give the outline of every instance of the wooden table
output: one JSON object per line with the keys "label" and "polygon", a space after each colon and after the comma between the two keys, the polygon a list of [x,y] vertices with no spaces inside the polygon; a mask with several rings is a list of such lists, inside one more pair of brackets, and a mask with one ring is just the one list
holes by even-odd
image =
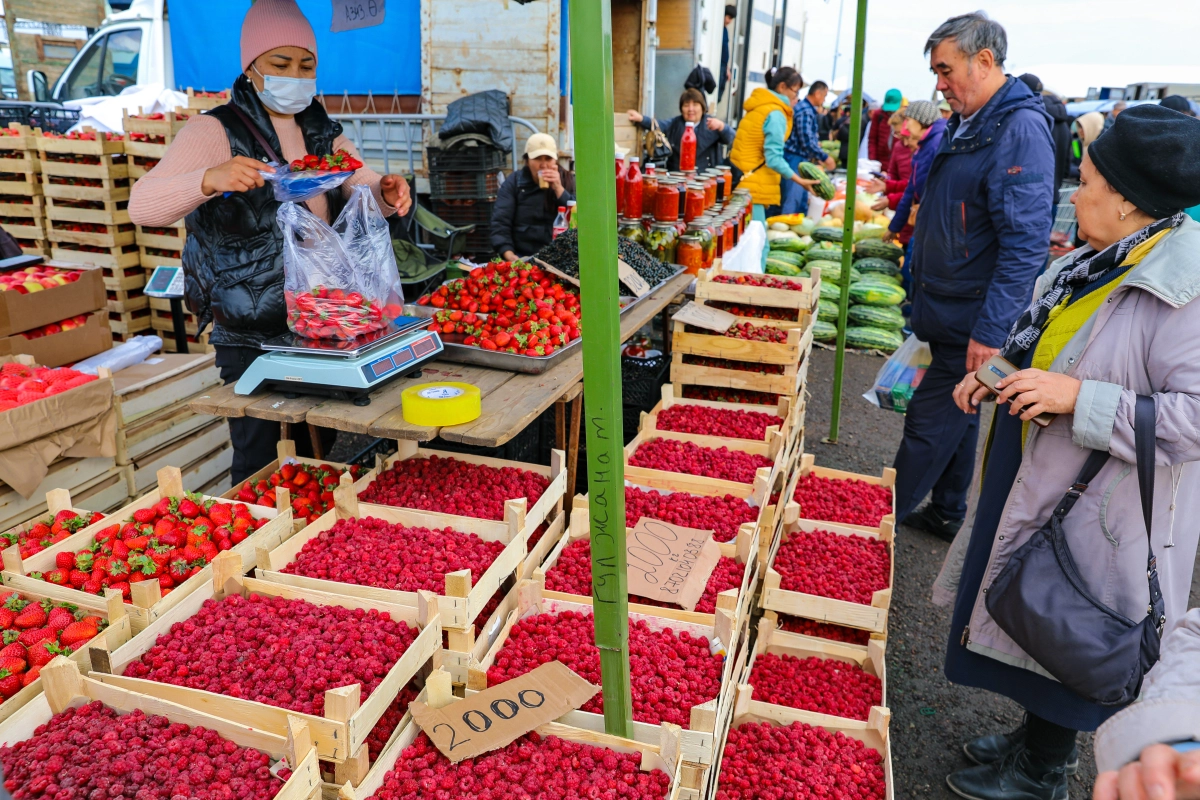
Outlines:
{"label": "wooden table", "polygon": [[[577,467],[582,411],[583,353],[577,352],[541,375],[533,375],[435,360],[424,365],[422,377],[395,379],[370,394],[371,403],[361,407],[352,402],[302,395],[290,398],[279,392],[237,396],[232,384],[216,388],[191,403],[193,412],[229,417],[248,417],[280,422],[283,438],[290,438],[292,425],[307,424],[317,459],[322,457],[317,427],[322,427],[383,438],[430,441],[438,437],[472,446],[499,447],[515,437],[553,404],[556,408],[556,447],[567,452],[569,495],[572,495]],[[462,381],[478,386],[482,396],[482,416],[468,424],[443,427],[413,425],[404,420],[401,408],[401,394],[406,387],[429,381]],[[621,342],[627,340],[673,302],[694,277],[684,273],[662,285],[621,318]]]}

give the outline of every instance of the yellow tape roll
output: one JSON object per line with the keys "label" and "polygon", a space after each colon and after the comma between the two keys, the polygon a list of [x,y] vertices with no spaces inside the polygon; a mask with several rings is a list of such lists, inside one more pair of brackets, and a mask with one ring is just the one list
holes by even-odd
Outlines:
{"label": "yellow tape roll", "polygon": [[402,413],[405,421],[415,425],[434,426],[445,426],[461,424],[477,419],[481,413],[481,393],[475,385],[458,382],[436,382],[412,386],[402,391]]}

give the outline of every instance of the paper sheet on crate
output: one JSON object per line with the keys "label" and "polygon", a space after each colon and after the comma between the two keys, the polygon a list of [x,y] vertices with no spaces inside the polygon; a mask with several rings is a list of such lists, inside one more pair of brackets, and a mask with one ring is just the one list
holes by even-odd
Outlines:
{"label": "paper sheet on crate", "polygon": [[409,708],[415,721],[444,755],[453,763],[501,748],[534,729],[580,707],[601,689],[585,680],[561,662],[551,661],[521,676],[435,710],[422,702],[414,701]]}
{"label": "paper sheet on crate", "polygon": [[714,531],[689,528],[642,516],[627,537],[626,546],[628,588],[629,594],[678,605],[688,611],[694,611],[720,558],[719,544],[712,538]]}
{"label": "paper sheet on crate", "polygon": [[720,333],[724,333],[738,321],[736,315],[710,306],[699,305],[694,302],[689,302],[673,315],[673,319],[691,325]]}

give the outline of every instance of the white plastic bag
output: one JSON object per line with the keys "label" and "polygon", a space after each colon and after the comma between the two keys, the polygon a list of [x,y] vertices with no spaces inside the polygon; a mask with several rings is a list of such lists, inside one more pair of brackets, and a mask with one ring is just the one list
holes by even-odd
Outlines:
{"label": "white plastic bag", "polygon": [[914,335],[909,335],[898,349],[892,353],[877,374],[872,390],[864,393],[863,397],[869,402],[878,407],[904,413],[915,390],[920,383],[931,360],[931,353],[928,344],[920,340]]}
{"label": "white plastic bag", "polygon": [[356,186],[346,205],[332,227],[295,202],[282,204],[278,213],[278,222],[284,234],[284,271],[288,326],[294,332],[307,338],[350,340],[382,328],[402,314],[403,296],[388,226],[367,186]]}

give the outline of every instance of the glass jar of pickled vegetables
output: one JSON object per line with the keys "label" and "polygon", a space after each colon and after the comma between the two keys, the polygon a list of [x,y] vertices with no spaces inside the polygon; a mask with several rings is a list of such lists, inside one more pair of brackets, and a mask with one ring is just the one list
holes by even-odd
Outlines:
{"label": "glass jar of pickled vegetables", "polygon": [[623,217],[618,220],[618,235],[632,240],[640,245],[644,243],[646,233],[642,226],[641,220]]}
{"label": "glass jar of pickled vegetables", "polygon": [[703,268],[710,268],[713,264],[716,254],[716,240],[711,218],[702,217],[688,225],[688,235],[694,234],[699,237],[703,253]]}
{"label": "glass jar of pickled vegetables", "polygon": [[644,247],[662,263],[671,264],[676,263],[676,252],[679,236],[673,223],[667,222],[656,222],[646,236]]}
{"label": "glass jar of pickled vegetables", "polygon": [[676,247],[676,263],[684,267],[686,272],[691,275],[696,275],[703,267],[704,256],[702,243],[699,235],[695,233],[686,233],[679,238]]}
{"label": "glass jar of pickled vegetables", "polygon": [[704,184],[697,181],[687,183],[687,188],[684,218],[685,222],[691,222],[703,214],[706,208],[706,194]]}
{"label": "glass jar of pickled vegetables", "polygon": [[714,208],[717,201],[717,182],[715,177],[710,172],[706,172],[704,177],[705,197],[705,210]]}
{"label": "glass jar of pickled vegetables", "polygon": [[655,196],[655,206],[654,215],[656,222],[675,222],[679,217],[679,209],[681,186],[677,180],[671,179],[659,179]]}

